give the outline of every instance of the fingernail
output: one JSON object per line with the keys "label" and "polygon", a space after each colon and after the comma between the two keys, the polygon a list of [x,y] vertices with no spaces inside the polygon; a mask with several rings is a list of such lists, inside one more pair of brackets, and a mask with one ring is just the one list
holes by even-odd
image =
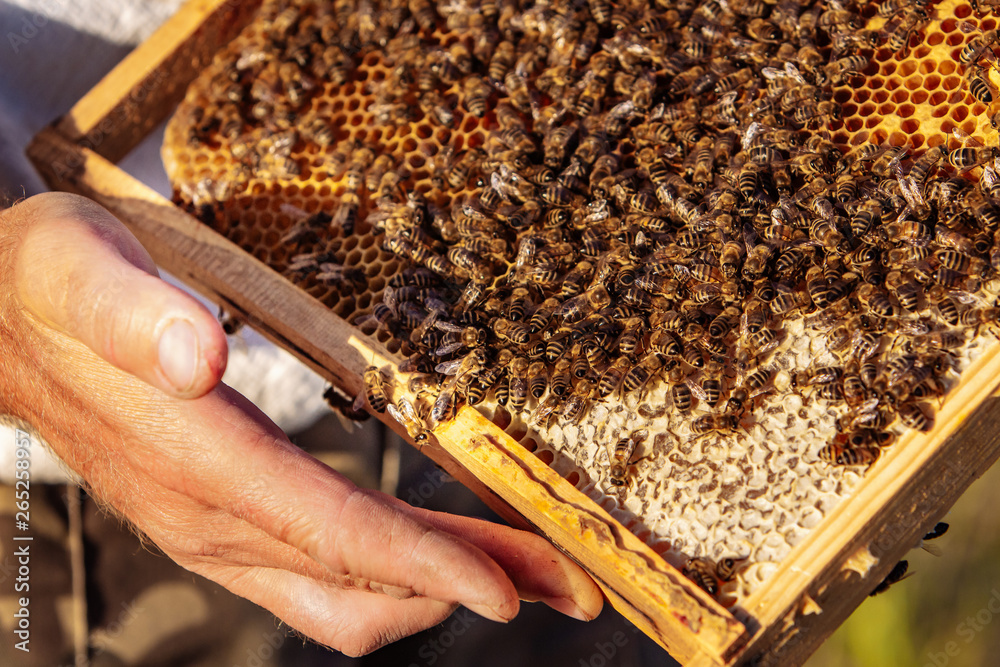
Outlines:
{"label": "fingernail", "polygon": [[539,600],[548,606],[566,615],[581,621],[591,621],[595,616],[585,613],[572,599],[563,597],[544,597]]}
{"label": "fingernail", "polygon": [[197,336],[194,328],[187,320],[177,320],[168,327],[161,336],[158,348],[159,361],[162,371],[177,391],[187,391],[193,386],[198,362],[198,345]]}
{"label": "fingernail", "polygon": [[502,623],[508,623],[516,614],[516,609],[513,613],[507,612],[503,612],[484,605],[467,603],[463,605],[475,613],[487,619]]}

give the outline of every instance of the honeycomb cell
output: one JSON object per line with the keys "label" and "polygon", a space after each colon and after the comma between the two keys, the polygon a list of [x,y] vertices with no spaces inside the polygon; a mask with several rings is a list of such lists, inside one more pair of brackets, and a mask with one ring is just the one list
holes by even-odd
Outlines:
{"label": "honeycomb cell", "polygon": [[905,146],[909,144],[909,136],[901,132],[894,132],[888,136],[888,142],[894,146]]}
{"label": "honeycomb cell", "polygon": [[851,135],[841,134],[833,136],[836,143],[843,145],[847,145],[848,143],[853,146],[857,146],[866,142],[868,138],[868,131],[863,131],[851,130],[856,133]]}

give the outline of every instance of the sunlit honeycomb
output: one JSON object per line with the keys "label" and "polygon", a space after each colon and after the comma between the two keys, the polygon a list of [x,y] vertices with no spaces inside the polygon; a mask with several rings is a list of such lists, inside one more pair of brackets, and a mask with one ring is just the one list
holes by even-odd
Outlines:
{"label": "sunlit honeycomb", "polygon": [[[884,44],[873,51],[869,64],[862,74],[836,90],[834,99],[843,105],[842,121],[831,124],[834,142],[853,147],[868,143],[908,146],[917,151],[943,144],[950,149],[965,145],[967,135],[984,145],[995,145],[998,132],[989,121],[998,110],[996,95],[992,104],[986,105],[975,98],[969,90],[966,67],[959,59],[964,46],[981,34],[997,29],[997,21],[993,15],[977,15],[968,3],[961,0],[945,0],[931,7],[930,20],[910,36],[909,50],[894,52]],[[989,79],[995,92],[1000,83],[1000,71],[984,61],[978,65]],[[893,22],[874,15],[865,28],[875,31],[884,30]]]}

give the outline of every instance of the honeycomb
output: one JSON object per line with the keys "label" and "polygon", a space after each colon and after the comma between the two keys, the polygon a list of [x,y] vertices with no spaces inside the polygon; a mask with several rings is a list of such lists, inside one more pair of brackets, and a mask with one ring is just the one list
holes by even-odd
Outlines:
{"label": "honeycomb", "polygon": [[[869,462],[910,426],[924,430],[934,421],[930,399],[943,395],[989,343],[996,295],[993,195],[996,103],[984,99],[999,87],[990,35],[997,21],[953,0],[920,6],[866,5],[853,12],[820,4],[799,8],[759,3],[494,4],[292,3],[272,0],[191,87],[167,130],[163,153],[178,203],[389,348],[412,374],[420,419],[446,419],[452,406],[440,396],[468,393],[497,363],[501,348],[523,351],[547,332],[497,332],[496,321],[525,322],[541,310],[551,282],[566,300],[594,297],[617,351],[629,316],[646,318],[626,369],[630,374],[654,344],[656,306],[645,307],[646,288],[599,290],[566,278],[585,261],[600,265],[615,249],[649,265],[662,249],[686,313],[705,313],[706,329],[734,303],[740,312],[709,353],[707,333],[688,346],[697,354],[671,363],[688,374],[673,380],[662,362],[634,391],[620,388],[599,399],[592,391],[614,360],[595,363],[560,397],[551,387],[515,406],[513,379],[485,387],[477,407],[673,563],[696,576],[699,559],[740,561],[734,577],[712,572],[700,581],[734,610],[863,478]],[[546,154],[555,128],[574,126],[559,183],[590,135],[607,136],[614,180],[602,197],[585,181],[563,193],[519,177]],[[779,293],[766,302],[766,339],[751,336],[749,297],[762,281],[743,279],[752,249],[770,247],[763,274],[770,276],[785,250],[799,250],[825,268],[821,290],[808,293],[802,261],[788,277],[764,280]],[[868,330],[879,335],[872,354],[881,375],[922,379],[889,405],[889,388],[861,403],[844,398],[846,369]],[[691,287],[691,265],[722,266],[720,244],[742,238],[735,282],[709,278]],[[507,69],[518,77],[493,77],[479,107],[470,94],[505,42],[518,44]],[[535,243],[578,260],[547,271],[531,265]],[[729,136],[731,154],[699,167],[698,149]],[[650,184],[661,163],[670,187],[692,192],[658,201]],[[852,226],[877,198],[887,221],[857,233]],[[595,83],[595,70],[610,63],[624,71],[624,84]],[[526,285],[535,291],[521,317],[512,316],[513,292]],[[817,216],[825,192],[834,231],[792,216]],[[713,375],[700,364],[730,358],[719,370],[714,401],[707,390]],[[868,245],[879,250],[877,259],[837,268]],[[681,252],[687,229],[716,238]],[[718,233],[704,221],[711,214],[743,224]],[[671,222],[645,221],[639,231],[620,222],[648,214]],[[559,352],[543,373],[499,370],[513,378],[550,375]],[[460,265],[456,247],[490,259]],[[962,53],[977,38],[985,45],[969,63]],[[683,386],[695,394],[689,409],[678,408]],[[613,233],[585,235],[610,220],[618,221]],[[756,369],[767,375],[737,401]],[[598,316],[578,299],[585,323]],[[642,101],[643,84],[652,80],[652,100]],[[488,361],[465,366],[478,348]],[[885,287],[891,268],[903,278]],[[720,296],[734,282],[743,293]],[[565,416],[578,392],[579,411]],[[856,189],[841,199],[844,179]],[[492,190],[502,201],[483,204]],[[865,324],[854,334],[843,323]],[[566,212],[550,224],[548,212]]]}
{"label": "honeycomb", "polygon": [[[997,19],[991,15],[977,16],[970,4],[952,0],[936,5],[934,15],[909,39],[910,49],[904,52],[894,52],[887,46],[878,47],[858,78],[835,89],[834,100],[842,104],[842,118],[830,125],[834,143],[843,146],[857,146],[868,143],[908,146],[915,150],[943,145],[952,150],[963,145],[962,134],[975,137],[985,144],[996,144],[997,130],[991,124],[991,116],[996,113],[996,107],[977,100],[970,91],[960,56],[964,47],[979,35],[997,29]],[[888,20],[874,15],[865,29],[874,31],[886,29]],[[996,68],[982,70],[995,90],[1000,80]]]}

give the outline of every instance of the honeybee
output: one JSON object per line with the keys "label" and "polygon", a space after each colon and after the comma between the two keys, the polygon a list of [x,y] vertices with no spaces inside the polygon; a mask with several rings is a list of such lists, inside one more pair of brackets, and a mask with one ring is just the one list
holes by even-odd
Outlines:
{"label": "honeybee", "polygon": [[918,26],[928,20],[928,15],[925,9],[921,7],[908,7],[903,11],[902,15],[886,26],[886,30],[888,34],[887,45],[892,52],[897,53],[909,45],[911,35]]}
{"label": "honeybee", "polygon": [[580,379],[574,386],[568,397],[563,405],[561,415],[563,419],[570,423],[577,422],[583,415],[586,411],[589,405],[589,400],[594,389],[592,383],[586,379]]}
{"label": "honeybee", "polygon": [[868,466],[875,462],[879,456],[881,451],[878,447],[873,446],[849,447],[839,444],[831,443],[826,445],[819,451],[818,455],[821,460],[834,465],[843,466],[863,465]]}
{"label": "honeybee", "polygon": [[711,595],[716,596],[722,583],[730,581],[734,579],[741,566],[747,559],[722,558],[717,563],[706,557],[690,558],[682,568],[682,573]]}
{"label": "honeybee", "polygon": [[391,417],[405,428],[410,438],[416,442],[420,443],[428,439],[428,432],[423,422],[418,415],[416,410],[413,405],[408,399],[401,397],[395,402],[388,402],[386,408]]}
{"label": "honeybee", "polygon": [[486,351],[482,348],[475,348],[459,359],[440,363],[435,367],[435,371],[444,375],[455,375],[456,387],[463,394],[467,392],[467,387],[486,366],[487,360]]}
{"label": "honeybee", "polygon": [[908,560],[901,560],[896,564],[888,574],[872,591],[869,596],[873,597],[882,593],[889,589],[889,587],[913,574],[907,575],[908,567]]}
{"label": "honeybee", "polygon": [[725,407],[725,412],[736,415],[742,415],[746,408],[749,401],[763,392],[775,373],[772,368],[761,368],[746,376],[740,384],[731,391]]}
{"label": "honeybee", "polygon": [[[968,42],[963,48],[959,55],[960,62],[971,68],[975,67],[979,61],[984,55],[988,49],[1000,39],[1000,31],[992,30],[981,33]],[[959,25],[963,32],[969,32],[978,29],[972,24],[967,22],[963,22]]]}
{"label": "honeybee", "polygon": [[716,432],[721,433],[730,433],[736,430],[739,426],[740,419],[736,414],[728,413],[710,413],[698,417],[691,423],[691,430],[694,435],[701,436]]}
{"label": "honeybee", "polygon": [[627,437],[618,440],[610,457],[611,465],[609,471],[609,484],[615,487],[625,487],[627,483],[627,471],[637,446],[643,442],[648,436],[648,430],[634,431]]}
{"label": "honeybee", "polygon": [[548,371],[546,363],[541,361],[535,361],[530,364],[527,369],[527,376],[528,392],[536,399],[540,399],[548,387]]}

